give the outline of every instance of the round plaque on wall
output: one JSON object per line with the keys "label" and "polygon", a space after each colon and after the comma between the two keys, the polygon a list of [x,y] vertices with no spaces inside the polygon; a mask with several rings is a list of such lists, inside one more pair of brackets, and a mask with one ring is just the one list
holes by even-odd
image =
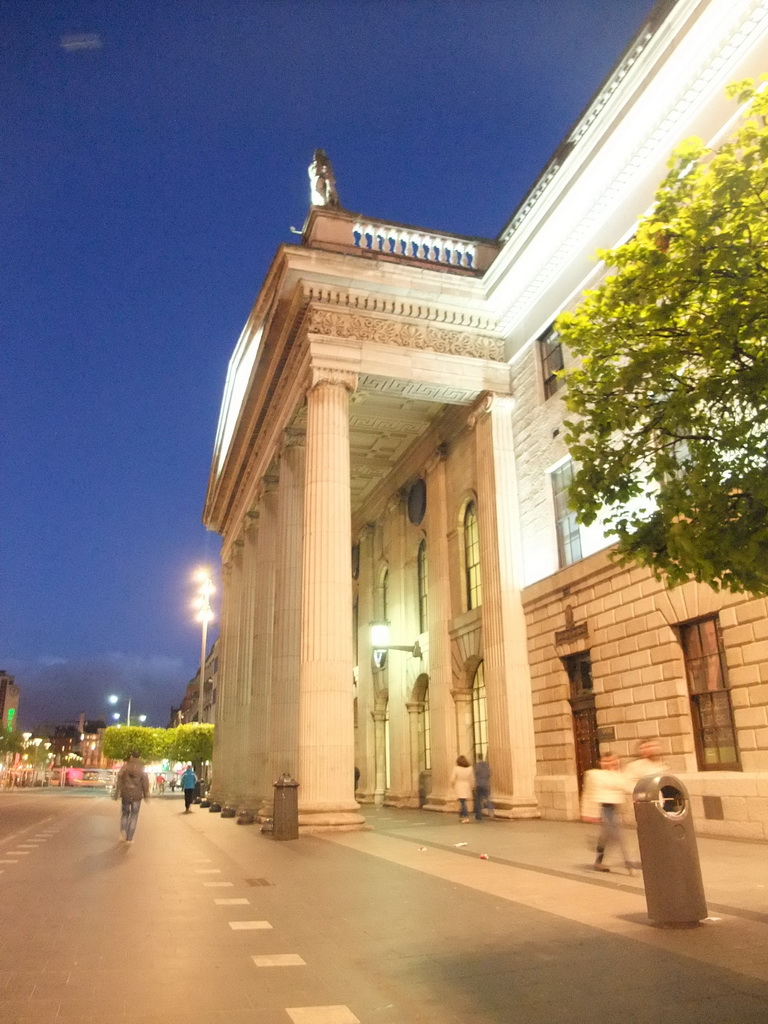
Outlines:
{"label": "round plaque on wall", "polygon": [[412,524],[417,526],[421,524],[425,515],[426,509],[426,485],[424,479],[417,479],[411,486],[408,493],[407,502],[407,508],[409,520]]}

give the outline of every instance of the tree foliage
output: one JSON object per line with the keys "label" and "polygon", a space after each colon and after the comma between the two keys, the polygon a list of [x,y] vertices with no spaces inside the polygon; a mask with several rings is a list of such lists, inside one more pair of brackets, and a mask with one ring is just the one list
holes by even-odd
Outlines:
{"label": "tree foliage", "polygon": [[568,376],[568,442],[577,469],[569,497],[582,523],[589,524],[602,514],[607,530],[617,538],[618,559],[647,566],[672,586],[692,579],[735,592],[768,593],[768,342],[768,93],[745,81],[729,88],[730,96],[747,105],[732,136],[716,149],[708,149],[700,139],[689,139],[675,150],[651,213],[642,220],[634,237],[621,247],[598,254],[612,270],[599,287],[587,293],[577,311],[560,315],[556,324],[564,342],[582,361]]}
{"label": "tree foliage", "polygon": [[167,758],[173,761],[190,761],[197,764],[211,760],[213,748],[213,725],[196,723],[167,729],[144,727],[111,726],[105,730],[102,749],[105,756],[112,760],[127,760],[132,750],[138,750],[141,758],[145,761],[155,761]]}
{"label": "tree foliage", "polygon": [[157,728],[129,726],[110,726],[105,730],[102,749],[105,756],[112,760],[126,760],[133,750],[138,750],[140,757],[146,761],[154,761],[168,756],[168,749],[171,737],[167,734],[176,731]]}
{"label": "tree foliage", "polygon": [[183,762],[190,762],[199,765],[212,759],[214,725],[205,723],[193,723],[179,726],[168,732],[173,734],[170,744],[168,756],[173,760]]}
{"label": "tree foliage", "polygon": [[7,754],[20,753],[24,750],[24,744],[22,736],[18,733],[14,731],[4,731],[0,733],[0,756]]}

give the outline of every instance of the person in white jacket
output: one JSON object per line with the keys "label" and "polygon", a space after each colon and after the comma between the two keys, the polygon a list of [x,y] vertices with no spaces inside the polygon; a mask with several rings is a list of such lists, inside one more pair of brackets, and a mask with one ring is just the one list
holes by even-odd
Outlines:
{"label": "person in white jacket", "polygon": [[459,803],[459,814],[461,823],[469,823],[468,801],[472,799],[475,786],[475,780],[474,771],[464,755],[458,757],[451,774],[450,781],[453,791]]}
{"label": "person in white jacket", "polygon": [[631,788],[631,783],[619,768],[618,759],[609,751],[601,756],[599,768],[589,770],[585,773],[582,797],[582,819],[586,821],[599,821],[600,827],[596,848],[595,871],[607,872],[611,870],[604,862],[605,851],[614,843],[619,846],[627,870],[630,875],[634,874],[634,865],[630,858],[629,850],[622,830],[621,809]]}

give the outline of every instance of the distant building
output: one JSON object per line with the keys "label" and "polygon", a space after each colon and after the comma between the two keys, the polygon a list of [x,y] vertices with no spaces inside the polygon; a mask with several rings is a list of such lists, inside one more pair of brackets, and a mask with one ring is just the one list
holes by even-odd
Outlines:
{"label": "distant building", "polygon": [[674,145],[692,135],[715,145],[733,132],[742,114],[725,94],[726,83],[760,77],[768,68],[766,5],[755,0],[660,0],[616,67],[495,239],[480,239],[364,216],[339,206],[328,162],[314,162],[312,204],[300,236],[280,245],[230,360],[203,519],[222,538],[221,665],[211,799],[241,811],[269,811],[274,777],[288,770],[299,780],[299,819],[302,829],[361,829],[360,803],[456,812],[450,772],[458,754],[491,761],[497,817],[578,819],[580,782],[605,745],[626,761],[644,737],[659,741],[666,764],[685,781],[701,833],[768,840],[768,604],[765,597],[715,592],[693,580],[670,591],[645,568],[617,565],[599,523],[582,527],[567,502],[573,468],[565,437],[562,368],[572,363],[552,324],[606,273],[592,254],[628,239],[651,204]]}
{"label": "distant building", "polygon": [[4,731],[15,731],[18,726],[18,713],[20,692],[19,687],[15,684],[14,677],[10,675],[4,670],[0,670],[0,727]]}
{"label": "distant building", "polygon": [[[213,723],[216,698],[219,658],[218,653],[218,638],[212,646],[205,663],[205,683],[202,721],[206,723]],[[188,724],[199,721],[200,670],[188,683],[184,697],[179,707],[171,709],[171,727],[183,724]]]}
{"label": "distant building", "polygon": [[108,767],[110,762],[103,756],[103,739],[106,728],[106,721],[102,718],[94,720],[86,720],[84,714],[81,714],[79,726],[80,730],[80,747],[79,752],[83,759],[83,767]]}

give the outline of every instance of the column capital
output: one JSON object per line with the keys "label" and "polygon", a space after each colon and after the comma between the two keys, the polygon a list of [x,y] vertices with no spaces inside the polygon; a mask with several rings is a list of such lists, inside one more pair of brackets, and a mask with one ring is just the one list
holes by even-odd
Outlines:
{"label": "column capital", "polygon": [[452,689],[450,692],[456,704],[472,702],[472,690],[464,688],[459,689]]}
{"label": "column capital", "polygon": [[412,701],[410,702],[406,702],[405,706],[409,714],[413,715],[418,713],[424,710],[425,706],[425,701]]}
{"label": "column capital", "polygon": [[322,384],[342,386],[350,393],[357,391],[358,381],[358,374],[353,371],[335,367],[327,367],[312,363],[309,373],[308,391],[310,391]]}
{"label": "column capital", "polygon": [[513,397],[500,395],[487,391],[482,394],[470,411],[467,422],[470,429],[474,430],[480,420],[492,412],[510,412],[514,409],[515,401]]}
{"label": "column capital", "polygon": [[284,429],[281,447],[281,452],[287,448],[302,447],[306,446],[306,429],[303,427],[289,426]]}
{"label": "column capital", "polygon": [[448,447],[446,443],[440,444],[426,460],[424,466],[425,472],[428,474],[432,473],[443,460],[447,457]]}

